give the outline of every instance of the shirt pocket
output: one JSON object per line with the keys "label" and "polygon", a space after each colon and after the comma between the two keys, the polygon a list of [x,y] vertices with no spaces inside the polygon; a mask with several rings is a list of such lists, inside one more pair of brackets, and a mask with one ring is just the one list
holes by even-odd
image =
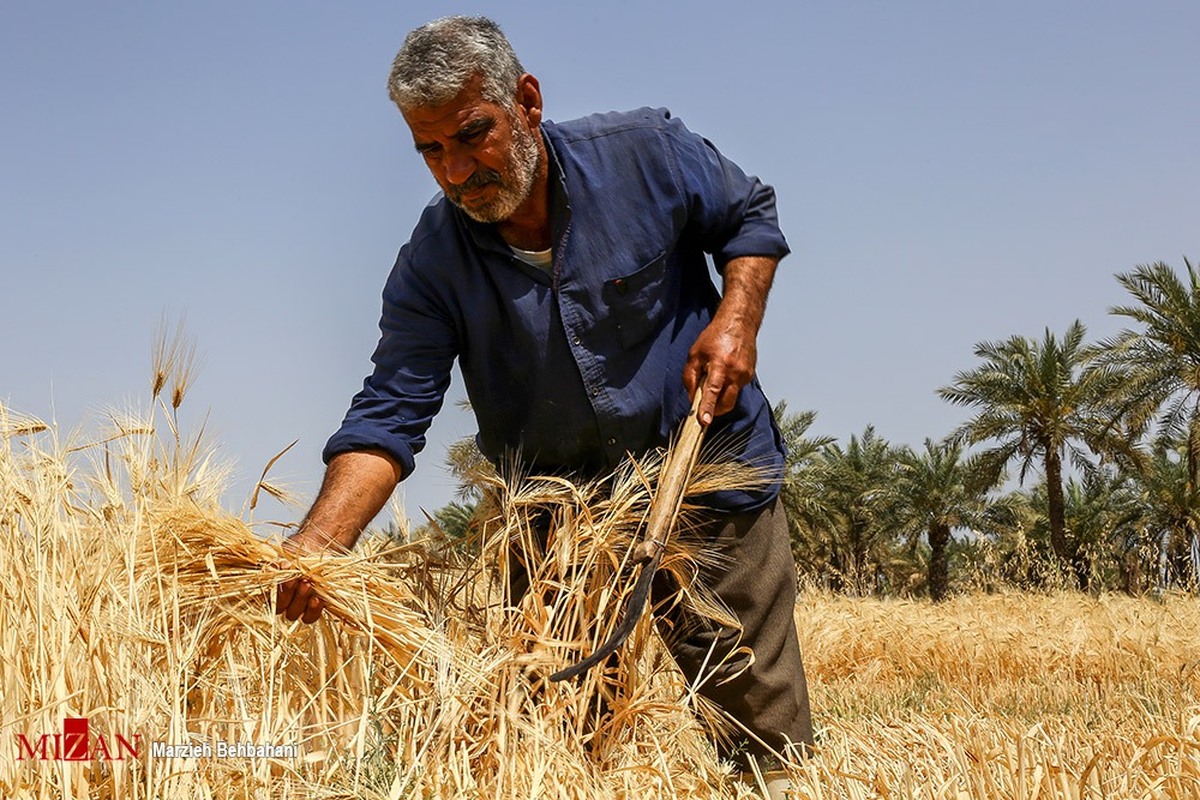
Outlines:
{"label": "shirt pocket", "polygon": [[603,287],[602,295],[616,325],[617,336],[622,345],[630,347],[642,342],[660,327],[668,301],[668,289],[666,277],[667,258],[665,250],[649,262],[630,274],[606,281]]}

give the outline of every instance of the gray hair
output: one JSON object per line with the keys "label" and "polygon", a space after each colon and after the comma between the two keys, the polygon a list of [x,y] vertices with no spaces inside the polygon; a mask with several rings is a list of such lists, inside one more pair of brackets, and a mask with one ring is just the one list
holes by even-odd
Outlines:
{"label": "gray hair", "polygon": [[443,105],[453,99],[473,77],[482,77],[482,95],[485,100],[504,105],[511,103],[515,97],[518,81],[524,70],[510,44],[497,24],[486,17],[452,16],[432,21],[410,32],[395,59],[388,80],[389,97],[403,111],[418,107]]}

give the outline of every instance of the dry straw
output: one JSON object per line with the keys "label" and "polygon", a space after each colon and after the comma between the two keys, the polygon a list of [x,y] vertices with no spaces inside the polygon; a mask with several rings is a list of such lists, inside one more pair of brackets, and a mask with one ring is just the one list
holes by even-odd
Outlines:
{"label": "dry straw", "polygon": [[[183,437],[173,389],[189,383],[166,368],[154,380],[156,414],[111,413],[107,426],[92,437],[61,440],[56,430],[0,407],[0,774],[2,798],[649,798],[747,796],[715,756],[689,692],[645,620],[617,659],[571,683],[550,683],[548,675],[594,649],[615,624],[632,574],[629,559],[661,463],[655,456],[595,482],[516,474],[481,478],[486,497],[469,541],[401,541],[374,536],[351,556],[293,558],[220,505],[225,470],[199,437]],[[806,592],[796,610],[818,729],[817,754],[791,771],[799,798],[1190,798],[1200,796],[1200,608],[1191,596],[1144,599],[1069,595],[972,595],[943,604],[840,598]],[[73,763],[20,758],[17,742],[60,731],[67,717],[86,717],[95,736],[141,736],[137,759]],[[303,573],[327,600],[327,612],[317,625],[288,624],[272,613],[273,586]],[[152,756],[151,742],[295,744],[296,753],[259,758]],[[722,612],[691,580],[703,552],[682,536],[663,560],[686,590],[680,600],[718,615]],[[696,474],[694,493],[745,482],[754,476],[713,466]],[[163,344],[158,364],[191,371],[190,348]]]}
{"label": "dry straw", "polygon": [[[559,477],[484,477],[487,503],[470,542],[397,542],[375,537],[349,557],[293,557],[219,505],[226,470],[199,437],[185,438],[178,423],[182,397],[158,395],[164,387],[186,386],[191,348],[159,342],[153,390],[156,413],[113,412],[98,434],[62,443],[53,430],[0,409],[0,531],[7,568],[0,582],[0,642],[3,646],[0,796],[125,798],[226,797],[711,797],[728,778],[685,700],[689,694],[645,622],[620,658],[572,683],[551,684],[547,676],[591,650],[617,620],[631,573],[630,555],[661,463],[658,454],[602,480],[579,482]],[[94,738],[141,740],[138,758],[67,763],[30,757],[28,743],[62,731],[64,718],[87,717]],[[310,580],[327,603],[318,625],[287,624],[271,608],[275,585],[300,574]],[[296,744],[296,754],[259,758],[190,757],[154,746],[219,743]],[[697,554],[682,537],[663,561],[687,586]],[[698,474],[698,489],[727,485],[736,473],[719,467]],[[517,561],[530,588],[519,597],[510,593]],[[698,587],[682,600],[711,607]]]}

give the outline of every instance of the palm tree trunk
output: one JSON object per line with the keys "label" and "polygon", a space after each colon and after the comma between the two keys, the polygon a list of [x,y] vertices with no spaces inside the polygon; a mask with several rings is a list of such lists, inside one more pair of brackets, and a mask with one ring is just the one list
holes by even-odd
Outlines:
{"label": "palm tree trunk", "polygon": [[1051,546],[1062,567],[1074,573],[1081,583],[1080,589],[1086,589],[1086,574],[1080,576],[1075,552],[1066,535],[1065,524],[1065,505],[1062,478],[1061,453],[1053,448],[1046,448],[1045,469]]}
{"label": "palm tree trunk", "polygon": [[866,525],[856,521],[851,523],[851,549],[850,580],[853,596],[869,596],[870,592],[866,532]]}
{"label": "palm tree trunk", "polygon": [[1189,426],[1187,456],[1187,496],[1191,498],[1198,485],[1198,471],[1200,471],[1200,403],[1193,410],[1192,418]]}
{"label": "palm tree trunk", "polygon": [[945,599],[948,589],[948,555],[947,551],[950,538],[950,530],[948,526],[940,523],[932,524],[927,532],[930,548],[930,559],[928,571],[928,585],[931,599],[935,602],[939,602]]}
{"label": "palm tree trunk", "polygon": [[[1200,400],[1194,408],[1189,430],[1187,461],[1188,472],[1185,493],[1191,510],[1196,509],[1197,490],[1200,486],[1197,473],[1200,472]],[[1187,539],[1188,559],[1188,589],[1194,593],[1200,589],[1200,575],[1195,564],[1191,558],[1193,543],[1196,539],[1197,535],[1193,514],[1189,513],[1183,527]]]}
{"label": "palm tree trunk", "polygon": [[1186,539],[1186,553],[1183,559],[1186,565],[1184,585],[1189,592],[1195,594],[1200,584],[1200,572],[1196,560],[1196,554],[1198,534],[1193,520],[1189,518],[1185,525]]}

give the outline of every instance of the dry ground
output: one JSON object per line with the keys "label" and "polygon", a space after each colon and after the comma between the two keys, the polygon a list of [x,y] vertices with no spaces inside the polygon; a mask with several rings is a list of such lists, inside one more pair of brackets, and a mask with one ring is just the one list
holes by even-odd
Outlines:
{"label": "dry ground", "polygon": [[1029,798],[1200,798],[1200,662],[1200,603],[1193,597],[1171,596],[1158,600],[1111,596],[1096,598],[1066,593],[1051,595],[1004,594],[963,596],[937,607],[922,601],[859,600],[810,594],[803,597],[797,611],[820,730],[820,756],[802,768],[800,784],[810,797]]}

